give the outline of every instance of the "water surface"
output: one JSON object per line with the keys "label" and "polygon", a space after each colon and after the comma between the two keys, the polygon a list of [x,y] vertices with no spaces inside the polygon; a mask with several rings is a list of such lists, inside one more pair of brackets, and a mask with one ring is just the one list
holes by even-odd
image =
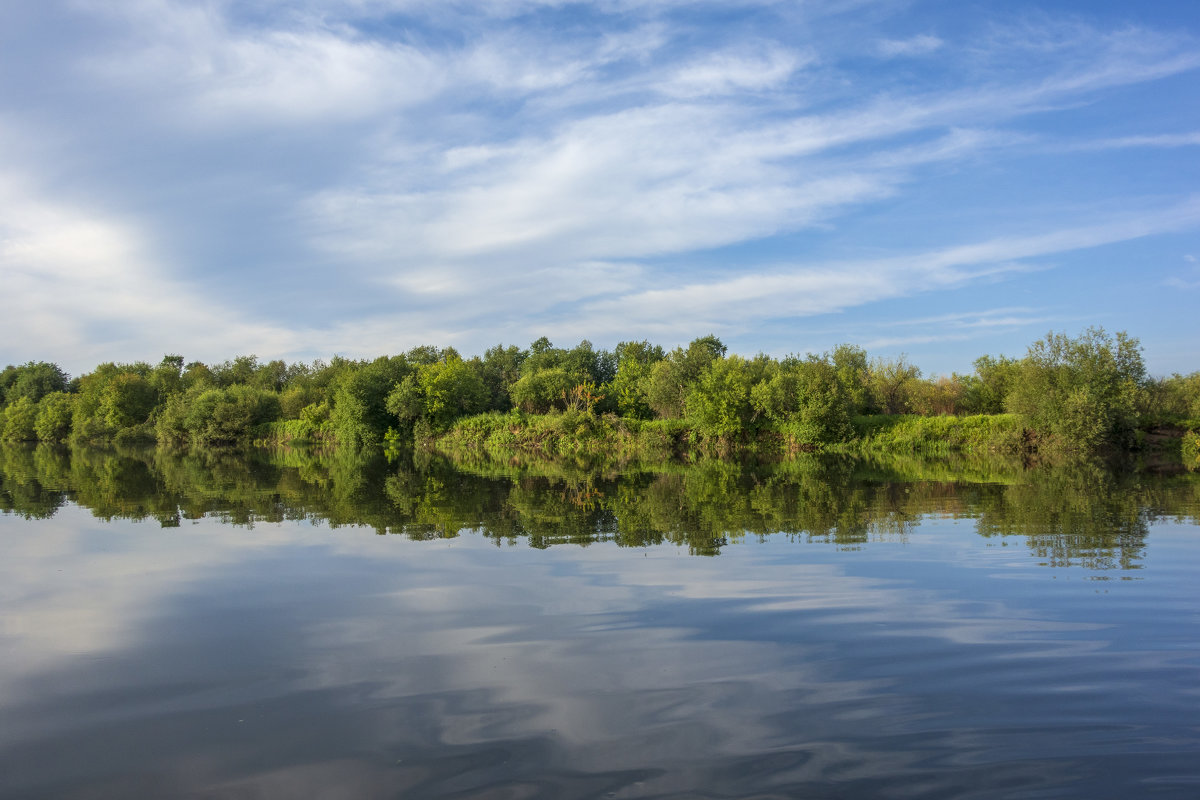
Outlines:
{"label": "water surface", "polygon": [[0,795],[7,797],[454,797],[458,798],[579,797],[1196,797],[1200,789],[1200,480],[1189,474],[1114,473],[1092,464],[1052,470],[980,463],[801,461],[761,468],[712,463],[602,475],[559,467],[457,469],[429,459],[363,460],[346,456],[39,450],[0,450],[0,722]]}

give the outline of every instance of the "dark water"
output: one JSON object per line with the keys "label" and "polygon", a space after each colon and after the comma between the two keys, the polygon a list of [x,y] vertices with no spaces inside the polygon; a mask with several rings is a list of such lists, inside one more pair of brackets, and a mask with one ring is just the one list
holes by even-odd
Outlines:
{"label": "dark water", "polygon": [[348,457],[0,450],[0,797],[215,797],[244,798],[899,797],[1200,797],[1200,475],[1113,473],[1095,465],[1034,469],[982,463],[806,461],[760,468],[707,464],[617,475],[547,467],[454,469],[432,460],[362,461]]}

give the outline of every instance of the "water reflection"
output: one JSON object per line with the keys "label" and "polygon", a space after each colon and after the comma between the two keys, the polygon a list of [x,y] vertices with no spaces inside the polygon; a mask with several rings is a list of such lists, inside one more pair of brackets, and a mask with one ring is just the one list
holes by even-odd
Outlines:
{"label": "water reflection", "polygon": [[[753,467],[711,463],[610,475],[556,468],[453,467],[437,460],[362,460],[348,454],[62,451],[43,448],[0,452],[0,622],[0,797],[752,797],[1190,796],[1196,785],[1200,603],[1193,588],[1200,560],[1196,481],[1191,477],[1119,474],[1086,465],[1047,472],[1010,464],[806,461]],[[1077,579],[1110,575],[1140,580],[1107,584]]]}
{"label": "water reflection", "polygon": [[700,555],[716,555],[728,544],[777,534],[853,549],[874,541],[903,541],[914,524],[926,516],[973,520],[974,531],[985,537],[1023,536],[1040,562],[1053,567],[1079,565],[1091,569],[1135,570],[1143,556],[1149,523],[1156,520],[1196,521],[1200,502],[1200,475],[1113,471],[1093,462],[1031,469],[1010,462],[959,459],[924,462],[913,459],[864,460],[812,457],[764,466],[714,461],[605,474],[547,465],[508,468],[494,464],[457,466],[425,454],[393,460],[344,451],[327,453],[64,449],[45,446],[0,448],[0,509],[32,519],[49,517],[70,500],[102,519],[157,520],[164,528],[207,517],[239,525],[299,519],[335,526],[360,525],[418,540],[448,539],[468,531],[505,543],[525,542],[534,547],[605,542],[638,548],[672,542]]}

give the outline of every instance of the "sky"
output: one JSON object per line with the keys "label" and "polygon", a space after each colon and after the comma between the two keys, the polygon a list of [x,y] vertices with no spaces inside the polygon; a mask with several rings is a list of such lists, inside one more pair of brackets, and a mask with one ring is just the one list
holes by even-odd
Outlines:
{"label": "sky", "polygon": [[1152,374],[1200,370],[1200,4],[1183,1],[799,0],[475,0],[9,0],[0,17],[0,364],[48,359],[77,376],[104,361],[157,361],[167,352],[210,363],[249,353],[262,359],[369,358],[431,343],[474,355],[497,343],[526,345],[543,334],[560,346],[646,339],[671,347],[714,332],[737,354],[819,353],[847,341],[885,358],[905,354],[928,374],[965,373],[982,353],[1016,355],[1051,330],[1077,334],[1092,324],[1139,337]]}

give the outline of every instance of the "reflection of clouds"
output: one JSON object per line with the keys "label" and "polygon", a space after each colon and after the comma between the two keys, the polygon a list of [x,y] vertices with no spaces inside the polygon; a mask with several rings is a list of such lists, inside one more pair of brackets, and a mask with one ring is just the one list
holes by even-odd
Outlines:
{"label": "reflection of clouds", "polygon": [[[251,532],[208,520],[170,532],[122,521],[101,527],[70,506],[49,522],[27,523],[5,516],[0,581],[5,636],[0,711],[6,717],[0,766],[23,764],[17,755],[63,749],[100,731],[124,750],[108,769],[146,770],[127,753],[152,762],[167,795],[194,786],[216,793],[315,796],[349,786],[371,793],[443,794],[489,790],[547,796],[639,795],[802,790],[830,780],[871,793],[881,781],[907,776],[945,793],[994,786],[990,766],[1005,758],[1009,786],[1045,787],[1068,779],[1064,767],[1032,761],[1030,740],[1095,719],[1098,708],[1119,719],[1122,694],[1165,664],[1159,653],[1113,647],[1121,627],[1102,618],[1105,608],[1042,603],[1054,597],[1044,574],[1031,574],[1023,547],[993,548],[953,520],[920,520],[903,542],[880,542],[858,551],[778,540],[729,548],[717,559],[690,558],[672,545],[630,551],[607,543],[584,548],[498,548],[478,535],[422,544],[347,528],[336,535],[301,524],[260,524]],[[1081,754],[1129,743],[1133,734],[1104,731],[1077,742]],[[1040,712],[1023,708],[1030,696],[1044,701]],[[1164,699],[1147,701],[1151,722]],[[991,580],[1016,571],[1024,580]]]}

